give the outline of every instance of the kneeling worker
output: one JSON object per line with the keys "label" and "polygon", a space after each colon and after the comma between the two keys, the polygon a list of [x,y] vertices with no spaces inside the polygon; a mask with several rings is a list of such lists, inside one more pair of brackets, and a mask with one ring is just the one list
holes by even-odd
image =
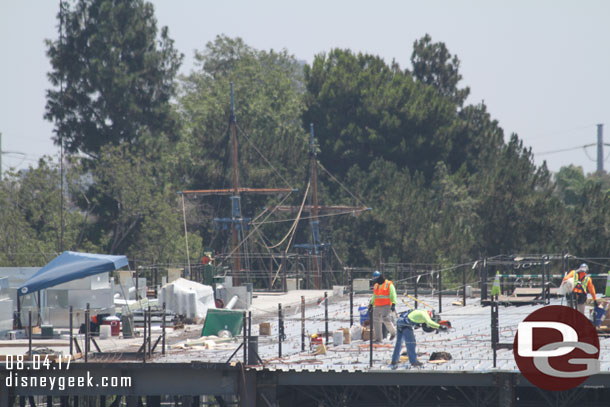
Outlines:
{"label": "kneeling worker", "polygon": [[394,367],[398,364],[403,339],[404,340],[410,364],[416,367],[424,365],[417,360],[415,335],[413,329],[417,326],[421,325],[424,331],[428,332],[439,329],[446,330],[447,326],[439,324],[431,319],[430,312],[423,310],[414,310],[401,313],[397,321],[397,334],[395,346],[392,357],[391,365]]}

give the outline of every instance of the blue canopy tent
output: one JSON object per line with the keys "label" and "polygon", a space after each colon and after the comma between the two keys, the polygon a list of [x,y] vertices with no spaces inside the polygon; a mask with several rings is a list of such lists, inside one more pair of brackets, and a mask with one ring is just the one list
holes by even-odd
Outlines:
{"label": "blue canopy tent", "polygon": [[125,255],[106,255],[65,251],[41,269],[24,283],[18,290],[18,295],[21,296],[63,283],[97,274],[116,270],[129,264]]}
{"label": "blue canopy tent", "polygon": [[[116,270],[129,264],[125,255],[106,255],[65,251],[42,268],[18,288],[17,302],[18,322],[19,329],[21,326],[21,308],[20,300],[21,296],[36,292],[40,292],[40,290],[74,280],[110,271]],[[40,294],[38,300],[38,305],[40,309]]]}

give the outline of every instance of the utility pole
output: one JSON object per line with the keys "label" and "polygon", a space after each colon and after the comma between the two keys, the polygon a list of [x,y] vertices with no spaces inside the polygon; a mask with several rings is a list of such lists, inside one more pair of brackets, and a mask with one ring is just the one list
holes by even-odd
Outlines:
{"label": "utility pole", "polygon": [[604,172],[604,159],[603,144],[604,146],[603,139],[603,124],[597,124],[597,172],[601,174],[602,173]]}

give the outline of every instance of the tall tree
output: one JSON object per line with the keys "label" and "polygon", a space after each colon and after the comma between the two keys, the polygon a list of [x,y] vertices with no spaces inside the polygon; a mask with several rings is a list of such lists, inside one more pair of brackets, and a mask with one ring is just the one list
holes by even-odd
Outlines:
{"label": "tall tree", "polygon": [[431,176],[437,161],[446,159],[451,147],[450,130],[457,112],[451,101],[438,95],[434,88],[415,81],[409,73],[401,70],[397,64],[388,65],[379,57],[366,54],[355,54],[348,50],[335,49],[326,54],[317,55],[311,67],[305,66],[305,75],[307,90],[307,109],[304,115],[305,124],[312,122],[316,124],[321,149],[320,160],[335,175],[344,176],[353,164],[365,170],[376,159],[381,157],[396,164],[401,169],[406,167],[413,171],[422,171],[427,177]]}
{"label": "tall tree", "polygon": [[281,177],[295,181],[295,176],[301,177],[306,168],[306,155],[307,137],[298,120],[303,110],[303,84],[300,64],[285,51],[278,52],[257,50],[244,43],[242,39],[219,36],[212,42],[207,43],[205,49],[195,53],[197,68],[181,81],[180,109],[184,125],[181,147],[183,162],[188,166],[183,172],[187,174],[186,185],[198,187],[222,185],[230,181],[229,160],[230,140],[228,128],[230,113],[230,82],[233,82],[238,132],[239,156],[242,186],[252,187],[265,185],[286,186]]}
{"label": "tall tree", "polygon": [[514,133],[508,143],[502,147],[495,160],[483,169],[472,176],[472,188],[477,199],[477,211],[481,219],[481,232],[478,236],[477,251],[484,254],[503,254],[527,251],[537,253],[559,250],[567,244],[567,237],[564,232],[565,211],[559,200],[553,194],[553,186],[550,174],[545,165],[538,167],[534,164],[531,149],[524,147],[521,141]]}
{"label": "tall tree", "polygon": [[58,144],[62,142],[69,153],[81,153],[96,158],[104,144],[118,145],[123,142],[139,144],[145,135],[154,137],[163,133],[174,136],[175,122],[171,112],[170,99],[174,93],[174,79],[182,59],[169,36],[167,26],[161,29],[159,37],[152,4],[141,0],[78,0],[73,7],[62,1],[59,14],[60,38],[53,41],[47,40],[47,54],[50,59],[52,70],[48,75],[53,88],[47,91],[46,119],[53,122],[55,126],[54,142]]}
{"label": "tall tree", "polygon": [[468,87],[460,89],[457,86],[462,77],[459,72],[460,62],[457,56],[452,56],[443,42],[433,43],[431,36],[427,34],[414,42],[413,51],[411,56],[411,60],[413,67],[413,75],[417,80],[434,87],[442,95],[450,99],[459,106],[462,106],[469,94],[470,90]]}

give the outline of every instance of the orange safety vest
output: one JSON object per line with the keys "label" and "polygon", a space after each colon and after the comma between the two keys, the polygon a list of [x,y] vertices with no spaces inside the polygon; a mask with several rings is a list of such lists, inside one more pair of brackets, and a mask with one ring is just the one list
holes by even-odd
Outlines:
{"label": "orange safety vest", "polygon": [[387,280],[382,284],[380,285],[376,282],[373,288],[375,296],[374,305],[377,306],[382,306],[391,305],[390,292],[390,287],[393,283],[389,280]]}

